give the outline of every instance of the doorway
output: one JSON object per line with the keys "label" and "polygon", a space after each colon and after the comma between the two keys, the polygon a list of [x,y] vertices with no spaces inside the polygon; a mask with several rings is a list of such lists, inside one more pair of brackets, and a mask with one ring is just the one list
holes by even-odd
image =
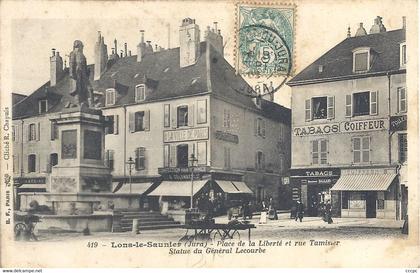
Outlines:
{"label": "doorway", "polygon": [[188,144],[181,144],[177,146],[177,157],[178,167],[179,167],[183,168],[188,167]]}
{"label": "doorway", "polygon": [[376,208],[377,192],[367,192],[366,195],[366,218],[376,218]]}

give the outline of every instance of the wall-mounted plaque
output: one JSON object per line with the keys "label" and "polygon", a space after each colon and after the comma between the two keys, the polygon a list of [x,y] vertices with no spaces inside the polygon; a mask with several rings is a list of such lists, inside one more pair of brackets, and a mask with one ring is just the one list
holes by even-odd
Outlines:
{"label": "wall-mounted plaque", "polygon": [[91,159],[100,160],[102,157],[102,136],[101,132],[89,130],[85,130],[84,133],[84,158],[87,159]]}
{"label": "wall-mounted plaque", "polygon": [[62,132],[61,155],[62,160],[63,159],[72,159],[77,158],[77,130],[66,130]]}

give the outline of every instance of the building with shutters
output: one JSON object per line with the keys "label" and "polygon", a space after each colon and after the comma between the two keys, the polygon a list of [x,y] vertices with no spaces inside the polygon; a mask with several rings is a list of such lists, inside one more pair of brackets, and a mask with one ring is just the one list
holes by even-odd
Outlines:
{"label": "building with shutters", "polygon": [[[217,27],[205,30],[204,41],[200,41],[200,29],[193,19],[187,18],[182,21],[179,33],[180,48],[164,49],[144,41],[144,31],[137,46],[137,55],[127,54],[127,45],[121,55],[116,54],[117,41],[108,57],[104,37],[99,33],[95,49],[95,64],[89,65],[92,90],[90,104],[95,108],[99,108],[106,117],[104,164],[112,170],[115,193],[135,192],[150,196],[148,202],[167,201],[170,207],[188,207],[191,184],[191,154],[197,159],[194,170],[194,193],[196,197],[205,192],[210,195],[244,196],[259,203],[272,196],[280,206],[287,206],[287,180],[290,163],[290,110],[271,101],[249,95],[252,89],[223,57],[223,38]],[[27,97],[14,105],[14,168],[19,190],[27,189],[48,190],[49,168],[61,159],[57,157],[57,151],[60,147],[60,136],[56,136],[53,117],[71,105],[68,69],[63,67],[62,57],[54,50],[51,59],[51,80]],[[131,176],[127,162],[133,160]]]}
{"label": "building with shutters", "polygon": [[319,215],[322,203],[331,202],[334,214],[343,217],[369,217],[399,219],[406,215],[407,205],[407,190],[408,184],[406,171],[407,153],[407,115],[405,26],[401,29],[387,31],[383,25],[381,17],[376,17],[368,35],[361,22],[356,34],[352,38],[349,28],[347,38],[335,46],[295,76],[288,84],[292,89],[292,157],[291,180],[293,191],[293,198],[302,200],[311,216]]}

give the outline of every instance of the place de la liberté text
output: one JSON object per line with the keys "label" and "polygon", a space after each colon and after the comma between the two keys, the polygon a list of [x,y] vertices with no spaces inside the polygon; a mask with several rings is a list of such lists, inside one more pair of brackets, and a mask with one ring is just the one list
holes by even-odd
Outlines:
{"label": "place de la libert\u00e9 text", "polygon": [[196,241],[174,242],[151,242],[153,241],[143,242],[139,241],[133,242],[118,242],[112,241],[109,246],[113,248],[163,248],[168,249],[169,255],[190,254],[260,254],[267,253],[267,248],[288,247],[324,247],[339,246],[341,241],[331,240],[317,240],[311,239],[309,240],[269,240],[247,241],[239,240],[241,241]]}

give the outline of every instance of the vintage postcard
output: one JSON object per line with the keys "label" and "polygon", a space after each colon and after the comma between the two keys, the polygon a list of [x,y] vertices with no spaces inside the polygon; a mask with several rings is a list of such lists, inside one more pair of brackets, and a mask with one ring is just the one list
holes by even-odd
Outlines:
{"label": "vintage postcard", "polygon": [[389,267],[414,268],[419,266],[418,85],[418,6],[416,1],[363,0],[321,1],[97,1],[0,1],[1,172],[0,265],[5,268],[98,267]]}

